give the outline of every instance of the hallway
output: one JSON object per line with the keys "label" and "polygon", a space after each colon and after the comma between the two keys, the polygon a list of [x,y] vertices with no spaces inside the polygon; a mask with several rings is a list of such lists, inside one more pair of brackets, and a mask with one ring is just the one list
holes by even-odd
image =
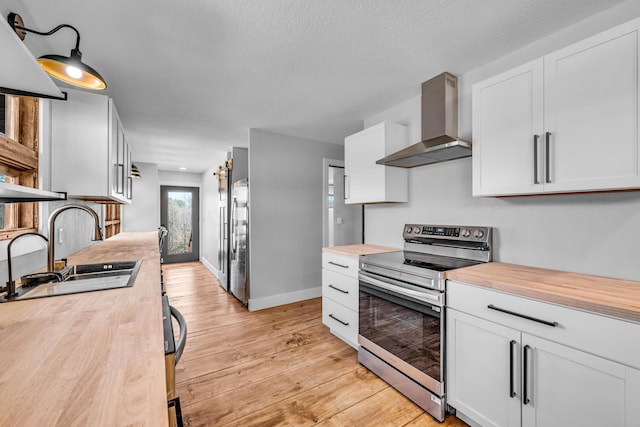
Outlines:
{"label": "hallway", "polygon": [[313,426],[463,426],[467,425],[450,416],[445,423],[439,424],[415,405],[359,364],[356,351],[329,333],[321,321],[321,298],[250,313],[233,297],[222,290],[214,276],[200,262],[163,265],[166,288],[171,302],[186,318],[188,326],[187,344],[182,359],[177,367],[177,393],[181,401],[185,426],[273,426],[280,425]]}

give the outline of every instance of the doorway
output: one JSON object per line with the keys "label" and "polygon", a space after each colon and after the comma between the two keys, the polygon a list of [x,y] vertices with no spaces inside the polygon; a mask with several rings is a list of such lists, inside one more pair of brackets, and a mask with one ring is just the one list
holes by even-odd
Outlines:
{"label": "doorway", "polygon": [[364,243],[364,231],[363,227],[364,219],[364,206],[357,204],[345,204],[344,199],[344,161],[324,159],[323,164],[324,168],[323,175],[323,247],[357,244]]}
{"label": "doorway", "polygon": [[192,187],[161,186],[161,224],[169,230],[162,251],[162,257],[165,263],[199,261],[199,187]]}

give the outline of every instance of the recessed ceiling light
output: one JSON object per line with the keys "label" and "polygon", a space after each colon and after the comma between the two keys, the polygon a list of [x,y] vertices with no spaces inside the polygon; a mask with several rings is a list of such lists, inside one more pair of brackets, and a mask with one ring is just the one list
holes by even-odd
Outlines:
{"label": "recessed ceiling light", "polygon": [[179,167],[179,170],[187,170],[187,168],[185,167]]}

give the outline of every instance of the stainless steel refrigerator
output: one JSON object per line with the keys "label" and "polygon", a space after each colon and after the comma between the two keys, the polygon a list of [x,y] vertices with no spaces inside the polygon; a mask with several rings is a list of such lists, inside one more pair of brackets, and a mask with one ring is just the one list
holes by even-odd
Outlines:
{"label": "stainless steel refrigerator", "polygon": [[219,187],[218,185],[219,201],[218,209],[219,221],[219,229],[218,268],[218,279],[221,285],[225,290],[229,290],[228,276],[229,260],[229,235],[228,231],[229,221],[229,205],[230,177],[229,162],[225,162],[225,165],[219,167],[216,174],[218,179]]}
{"label": "stainless steel refrigerator", "polygon": [[244,304],[248,304],[250,287],[249,272],[249,194],[248,179],[245,178],[233,183],[231,191],[231,214],[230,223],[231,227],[230,234],[230,284],[229,291]]}
{"label": "stainless steel refrigerator", "polygon": [[248,149],[244,148],[234,147],[228,154],[228,160],[221,166],[220,166],[215,174],[218,180],[218,191],[219,195],[218,216],[219,225],[218,238],[218,279],[221,285],[225,290],[230,291],[230,245],[231,225],[230,220],[232,199],[231,194],[232,183],[248,177]]}

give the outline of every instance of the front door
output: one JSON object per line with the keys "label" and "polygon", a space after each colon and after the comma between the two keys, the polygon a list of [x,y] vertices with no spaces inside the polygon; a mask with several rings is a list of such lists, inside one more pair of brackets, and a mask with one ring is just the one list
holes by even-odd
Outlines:
{"label": "front door", "polygon": [[165,263],[199,261],[199,187],[185,187],[161,186],[161,224],[167,228],[168,232],[162,252],[162,256]]}

